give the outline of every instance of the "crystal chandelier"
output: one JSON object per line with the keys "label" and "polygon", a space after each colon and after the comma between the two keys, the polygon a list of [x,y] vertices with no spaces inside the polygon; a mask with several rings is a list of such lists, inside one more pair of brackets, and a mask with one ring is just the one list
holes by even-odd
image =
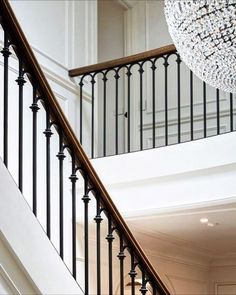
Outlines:
{"label": "crystal chandelier", "polygon": [[236,0],[165,0],[165,12],[170,34],[177,49],[183,60],[187,65],[198,77],[212,86],[228,92],[236,92]]}

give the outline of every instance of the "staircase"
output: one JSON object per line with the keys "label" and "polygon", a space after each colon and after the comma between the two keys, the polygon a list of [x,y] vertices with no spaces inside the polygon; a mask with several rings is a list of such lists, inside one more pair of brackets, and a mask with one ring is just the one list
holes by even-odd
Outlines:
{"label": "staircase", "polygon": [[[92,294],[125,294],[128,287],[130,294],[135,294],[138,285],[138,292],[144,295],[148,292],[152,294],[169,294],[168,290],[135,238],[117,209],[107,191],[97,175],[81,145],[78,141],[59,105],[21,29],[8,1],[4,0],[0,2],[1,23],[4,33],[4,46],[2,50],[4,70],[3,77],[3,99],[2,104],[3,124],[2,128],[3,160],[6,167],[11,171],[10,165],[14,166],[13,175],[21,193],[26,196],[26,191],[30,186],[31,198],[28,202],[35,217],[39,219],[46,234],[53,244],[58,253],[69,269],[74,279],[78,281],[85,295]],[[18,90],[18,98],[11,95],[9,68],[12,56],[19,68],[15,86]],[[17,113],[17,124],[13,128],[9,115],[12,111]],[[9,143],[12,137],[16,138],[16,147],[13,154]],[[78,253],[84,256],[78,268]],[[43,155],[40,147],[43,139],[45,148]],[[91,236],[95,242],[93,251],[91,251]],[[107,258],[105,262],[102,253],[106,253]],[[48,290],[38,290],[44,294]],[[79,235],[81,235],[81,240],[77,241]]]}

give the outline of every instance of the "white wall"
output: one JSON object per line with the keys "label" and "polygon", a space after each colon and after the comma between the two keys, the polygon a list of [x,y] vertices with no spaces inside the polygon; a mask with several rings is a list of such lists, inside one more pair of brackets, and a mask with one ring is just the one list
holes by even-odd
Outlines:
{"label": "white wall", "polygon": [[[12,276],[13,281],[19,290],[23,293],[32,293],[32,291],[42,294],[82,294],[80,288],[73,278],[53,246],[48,239],[42,227],[37,220],[23,197],[20,193],[14,181],[1,160],[0,165],[1,182],[0,183],[1,209],[0,219],[1,229],[1,240],[4,239],[5,248],[1,245],[3,249],[8,256],[1,256],[1,265],[6,268],[7,273]],[[13,253],[9,258],[9,252]],[[19,279],[23,276],[23,280]],[[13,260],[18,261],[14,263]]]}
{"label": "white wall", "polygon": [[[11,1],[12,7],[29,42],[33,49],[40,64],[43,68],[45,74],[51,86],[65,113],[76,133],[79,134],[79,88],[76,81],[69,78],[68,73],[69,69],[96,62],[97,60],[97,6],[96,1],[26,1]],[[84,105],[90,104],[90,100],[84,100]],[[85,98],[88,94],[84,93]]]}

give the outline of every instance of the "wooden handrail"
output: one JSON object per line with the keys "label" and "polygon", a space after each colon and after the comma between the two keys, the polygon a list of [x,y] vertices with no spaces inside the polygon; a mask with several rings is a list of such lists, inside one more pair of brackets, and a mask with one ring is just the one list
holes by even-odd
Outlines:
{"label": "wooden handrail", "polygon": [[176,49],[174,45],[172,44],[166,46],[136,54],[117,59],[112,60],[96,64],[69,70],[69,75],[70,77],[74,77],[84,75],[91,73],[98,72],[103,70],[107,70],[112,68],[119,67],[126,65],[143,61],[158,57],[169,54],[175,53]]}
{"label": "wooden handrail", "polygon": [[66,140],[66,143],[74,153],[76,158],[77,163],[88,176],[90,184],[98,193],[104,206],[107,208],[114,221],[118,226],[129,246],[134,252],[140,263],[145,269],[150,276],[150,278],[156,282],[162,290],[162,294],[170,295],[170,293],[160,278],[139,244],[136,240],[119,212],[113,202],[90,162],[72,129],[51,89],[47,80],[18,22],[13,12],[8,0],[0,0],[0,10],[2,21],[0,21],[9,34],[11,41],[13,41],[17,48],[16,54],[23,60],[25,69],[29,73],[31,81],[37,82],[37,88],[41,96],[49,106],[53,116],[53,120],[57,122],[58,127],[63,133]]}

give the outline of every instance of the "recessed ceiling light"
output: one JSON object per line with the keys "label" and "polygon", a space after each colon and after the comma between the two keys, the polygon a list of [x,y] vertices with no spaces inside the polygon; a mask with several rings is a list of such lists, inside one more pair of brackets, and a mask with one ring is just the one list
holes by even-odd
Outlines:
{"label": "recessed ceiling light", "polygon": [[208,218],[201,218],[200,221],[202,223],[208,223]]}
{"label": "recessed ceiling light", "polygon": [[210,227],[214,227],[216,225],[212,223],[210,223],[206,224]]}

